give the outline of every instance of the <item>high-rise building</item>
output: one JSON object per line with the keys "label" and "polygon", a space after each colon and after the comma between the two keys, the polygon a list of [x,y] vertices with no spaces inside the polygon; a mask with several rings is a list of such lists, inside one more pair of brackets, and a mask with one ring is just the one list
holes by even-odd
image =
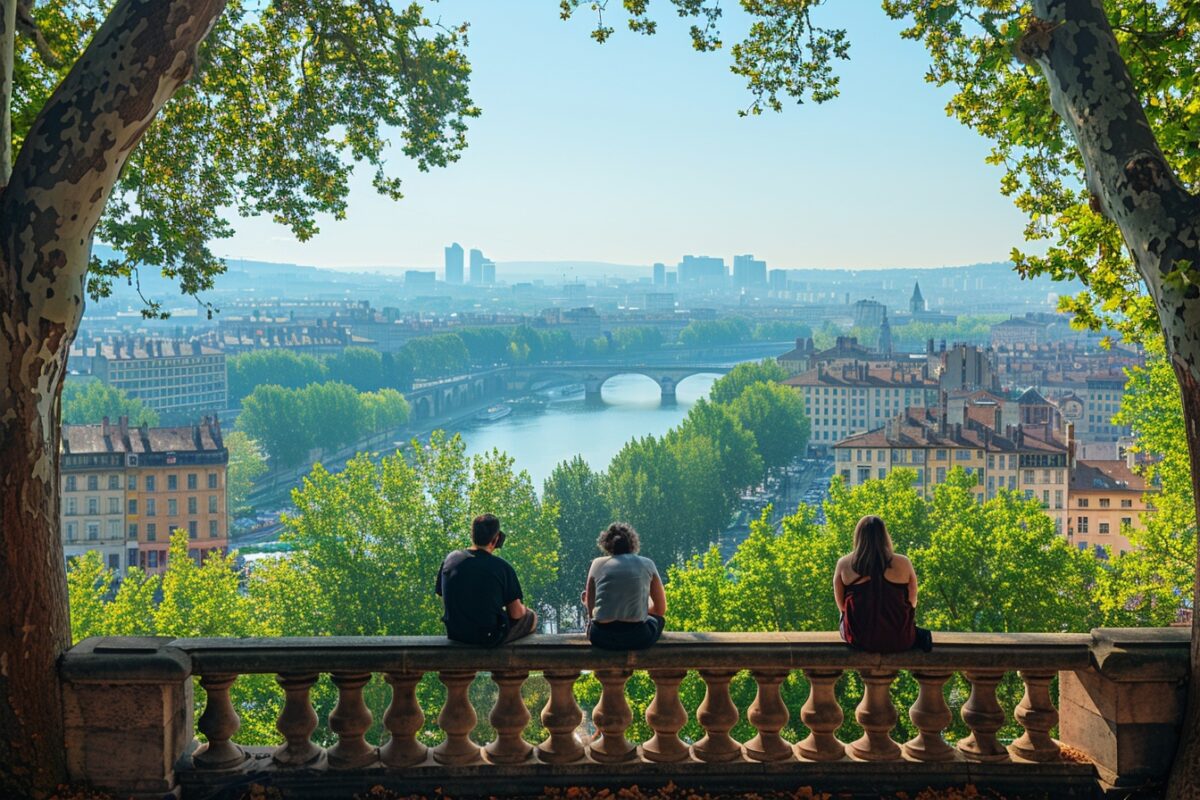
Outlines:
{"label": "high-rise building", "polygon": [[486,260],[481,250],[472,248],[470,251],[469,258],[469,282],[473,284],[479,284],[483,282],[483,265]]}
{"label": "high-rise building", "polygon": [[765,261],[755,260],[752,254],[745,255],[735,255],[733,265],[733,282],[735,287],[740,288],[759,287],[767,284],[767,269]]}
{"label": "high-rise building", "polygon": [[714,257],[685,255],[677,267],[678,279],[679,284],[688,284],[712,287],[718,287],[727,285],[728,273],[723,259]]}
{"label": "high-rise building", "polygon": [[140,336],[122,336],[75,347],[72,353],[72,366],[83,363],[97,379],[141,401],[167,419],[194,419],[196,415],[224,410],[228,404],[226,356],[223,351],[198,342],[170,339],[150,339]]}
{"label": "high-rise building", "polygon": [[782,292],[787,290],[788,278],[787,270],[781,269],[771,269],[768,274],[768,278],[769,290],[777,292]]}
{"label": "high-rise building", "polygon": [[447,284],[462,284],[464,275],[464,250],[461,245],[456,242],[444,249],[445,259],[445,272],[444,279]]}
{"label": "high-rise building", "polygon": [[434,271],[412,270],[405,271],[405,287],[411,289],[433,289],[436,284],[436,274]]}
{"label": "high-rise building", "polygon": [[666,286],[666,271],[665,264],[661,263],[655,263],[653,266],[653,286]]}
{"label": "high-rise building", "polygon": [[485,285],[494,285],[496,282],[496,263],[488,259],[484,259],[481,265],[481,283]]}
{"label": "high-rise building", "polygon": [[218,419],[206,416],[198,424],[175,427],[131,427],[123,416],[115,425],[107,419],[96,425],[64,425],[62,429],[61,476],[62,534],[65,554],[69,559],[90,550],[99,550],[106,566],[121,573],[133,565],[155,574],[166,568],[170,534],[176,530],[187,531],[190,556],[199,563],[212,550],[225,552],[228,541],[228,515],[226,502],[226,474],[228,458]]}

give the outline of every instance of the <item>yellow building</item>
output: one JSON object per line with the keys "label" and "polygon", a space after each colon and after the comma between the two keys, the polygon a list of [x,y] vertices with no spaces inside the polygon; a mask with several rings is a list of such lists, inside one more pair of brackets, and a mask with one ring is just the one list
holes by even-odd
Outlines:
{"label": "yellow building", "polygon": [[1104,546],[1108,546],[1114,555],[1126,552],[1132,548],[1126,535],[1128,529],[1140,530],[1143,526],[1142,515],[1149,511],[1145,498],[1147,487],[1144,478],[1135,472],[1123,461],[1089,461],[1079,460],[1072,472],[1068,498],[1068,539],[1082,550],[1092,549],[1098,556],[1105,556]]}
{"label": "yellow building", "polygon": [[[171,531],[186,530],[191,541],[190,554],[197,562],[214,549],[224,553],[228,544],[228,519],[226,505],[226,472],[228,459],[218,419],[205,416],[197,425],[157,428],[129,428],[125,417],[115,426],[106,419],[101,425],[63,426],[63,535],[68,557],[92,549],[101,550],[108,566],[120,570],[136,565],[154,574],[165,569]],[[112,541],[89,538],[95,524]],[[105,514],[91,515],[94,506],[104,510]],[[103,491],[90,489],[94,485],[108,487]],[[120,558],[114,558],[119,541]]]}

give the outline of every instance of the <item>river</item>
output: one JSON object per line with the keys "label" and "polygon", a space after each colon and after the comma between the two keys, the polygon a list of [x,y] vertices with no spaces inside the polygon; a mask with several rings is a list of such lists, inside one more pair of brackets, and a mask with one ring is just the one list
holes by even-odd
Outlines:
{"label": "river", "polygon": [[707,395],[717,375],[702,374],[686,379],[677,386],[677,403],[664,405],[660,400],[660,389],[651,379],[638,375],[622,375],[610,379],[602,389],[602,403],[587,403],[582,398],[536,406],[515,405],[512,414],[491,422],[472,421],[455,429],[462,435],[469,454],[482,453],[497,448],[515,458],[515,468],[529,472],[535,487],[540,494],[544,481],[558,464],[579,454],[597,471],[605,469],[613,456],[631,439],[649,434],[660,435],[679,423],[698,399]]}

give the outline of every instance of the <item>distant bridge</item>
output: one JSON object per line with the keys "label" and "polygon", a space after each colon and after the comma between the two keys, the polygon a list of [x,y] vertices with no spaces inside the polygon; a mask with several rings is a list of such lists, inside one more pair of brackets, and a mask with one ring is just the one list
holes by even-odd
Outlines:
{"label": "distant bridge", "polygon": [[599,364],[547,364],[513,368],[508,378],[510,389],[532,390],[548,383],[558,381],[584,384],[587,398],[600,398],[603,385],[610,379],[620,375],[635,374],[647,376],[658,385],[663,399],[669,401],[675,400],[677,385],[689,377],[701,374],[727,374],[732,368],[727,365],[689,365],[669,364],[647,365]]}

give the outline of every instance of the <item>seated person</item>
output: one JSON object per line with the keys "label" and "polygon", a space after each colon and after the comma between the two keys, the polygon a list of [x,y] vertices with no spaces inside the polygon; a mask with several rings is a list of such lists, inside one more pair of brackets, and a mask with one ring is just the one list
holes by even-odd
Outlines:
{"label": "seated person", "polygon": [[854,530],[854,551],[838,560],[834,578],[834,597],[841,613],[840,634],[846,643],[856,648],[876,653],[894,653],[917,647],[928,652],[932,647],[931,633],[915,626],[915,611],[918,595],[918,583],[914,568],[906,556],[894,553],[892,541],[883,519],[869,514],[861,519]]}
{"label": "seated person", "polygon": [[591,564],[582,598],[589,615],[587,634],[592,644],[601,648],[615,650],[634,650],[648,648],[657,641],[663,631],[666,600],[663,584],[653,561],[638,555],[639,537],[631,525],[619,522],[611,525],[599,535],[597,544],[606,555],[596,558]]}
{"label": "seated person", "polygon": [[523,593],[513,566],[493,552],[504,544],[505,537],[497,517],[491,514],[482,514],[473,519],[471,535],[473,544],[469,549],[454,551],[447,556],[438,573],[435,590],[444,602],[443,620],[448,638],[463,643],[490,647],[508,643],[528,635],[537,629],[537,613],[523,604]]}

